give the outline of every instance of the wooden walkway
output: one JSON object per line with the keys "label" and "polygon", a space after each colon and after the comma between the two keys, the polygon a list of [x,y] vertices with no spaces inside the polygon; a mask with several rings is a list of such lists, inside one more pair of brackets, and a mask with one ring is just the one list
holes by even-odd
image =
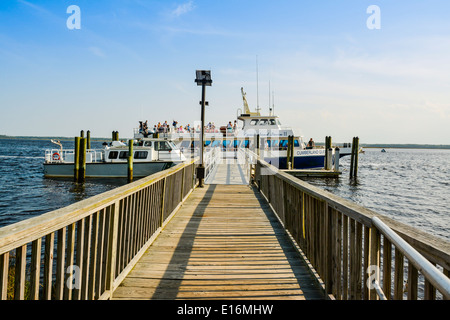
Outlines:
{"label": "wooden walkway", "polygon": [[323,299],[322,295],[300,257],[269,207],[259,194],[247,185],[208,185],[203,188],[196,189],[114,293],[113,299],[283,299]]}
{"label": "wooden walkway", "polygon": [[221,164],[220,162],[213,170],[209,176],[205,181],[206,184],[210,184],[243,185],[249,184],[248,174],[246,172],[245,165],[239,164],[238,159],[226,158],[221,160]]}

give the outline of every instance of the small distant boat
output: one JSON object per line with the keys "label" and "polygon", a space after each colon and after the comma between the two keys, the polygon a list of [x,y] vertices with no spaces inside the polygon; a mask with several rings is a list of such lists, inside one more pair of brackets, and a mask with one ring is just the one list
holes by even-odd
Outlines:
{"label": "small distant boat", "polygon": [[[175,144],[168,139],[160,138],[145,138],[137,140],[133,147],[133,177],[144,177],[169,168],[179,163],[186,161],[186,158]],[[109,146],[106,142],[104,148],[100,149],[88,149],[86,152],[86,178],[126,178],[128,175],[128,162],[129,146],[123,142],[117,141],[112,141]],[[74,165],[75,151],[72,149],[63,149],[62,145],[57,141],[51,141],[60,147],[56,149],[45,150],[44,176],[50,178],[69,178],[74,176]]]}
{"label": "small distant boat", "polygon": [[383,153],[387,151],[384,149],[382,149],[381,152],[383,152]]}

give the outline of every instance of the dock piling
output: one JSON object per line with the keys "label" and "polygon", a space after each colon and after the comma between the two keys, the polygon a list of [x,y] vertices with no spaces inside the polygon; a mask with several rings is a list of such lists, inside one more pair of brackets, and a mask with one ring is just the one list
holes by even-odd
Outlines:
{"label": "dock piling", "polygon": [[334,171],[339,172],[339,168],[340,164],[339,166],[340,154],[340,148],[338,147],[335,148],[334,161]]}
{"label": "dock piling", "polygon": [[80,142],[81,138],[79,137],[75,137],[74,144],[74,181],[77,182],[79,177],[79,166],[80,148]]}
{"label": "dock piling", "polygon": [[128,182],[132,182],[133,180],[133,139],[129,140],[129,147],[128,164]]}
{"label": "dock piling", "polygon": [[331,157],[328,157],[328,150],[331,148],[332,142],[331,136],[326,136],[325,139],[325,156],[324,165],[324,169],[329,170],[330,170],[331,166]]}
{"label": "dock piling", "polygon": [[294,167],[294,136],[288,136],[288,141],[287,160],[287,169],[292,170]]}
{"label": "dock piling", "polygon": [[91,149],[91,141],[90,130],[88,130],[86,135],[87,141],[87,148],[88,150]]}
{"label": "dock piling", "polygon": [[350,171],[350,178],[355,177],[357,177],[358,165],[358,161],[359,143],[359,139],[358,137],[354,137],[353,139],[352,146],[351,158]]}
{"label": "dock piling", "polygon": [[332,166],[332,157],[333,149],[331,148],[327,148],[325,151],[325,170],[331,170]]}
{"label": "dock piling", "polygon": [[81,183],[85,181],[86,169],[86,155],[87,139],[85,138],[80,138],[80,143],[79,156],[78,161],[79,159],[79,167],[78,182],[80,182]]}

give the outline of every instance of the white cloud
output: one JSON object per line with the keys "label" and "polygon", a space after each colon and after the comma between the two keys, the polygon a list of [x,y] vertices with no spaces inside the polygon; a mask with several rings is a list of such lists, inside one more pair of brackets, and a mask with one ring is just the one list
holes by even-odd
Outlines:
{"label": "white cloud", "polygon": [[188,2],[178,5],[176,9],[171,12],[171,15],[175,17],[178,17],[187,13],[191,11],[195,8],[193,1],[188,1]]}
{"label": "white cloud", "polygon": [[107,57],[106,56],[102,50],[100,48],[96,47],[89,47],[88,50],[96,56],[103,58]]}

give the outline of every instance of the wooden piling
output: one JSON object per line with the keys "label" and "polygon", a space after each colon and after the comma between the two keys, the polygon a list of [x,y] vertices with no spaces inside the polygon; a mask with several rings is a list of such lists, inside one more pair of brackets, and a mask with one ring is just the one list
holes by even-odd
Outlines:
{"label": "wooden piling", "polygon": [[325,141],[325,154],[324,167],[327,171],[328,170],[331,168],[331,157],[329,157],[327,156],[330,148],[331,148],[332,142],[331,136],[326,136]]}
{"label": "wooden piling", "polygon": [[87,143],[86,141],[87,145],[87,150],[91,149],[91,139],[90,132],[88,129],[86,137],[87,139]]}
{"label": "wooden piling", "polygon": [[256,151],[258,158],[260,155],[260,135],[258,135],[260,134],[256,135]]}
{"label": "wooden piling", "polygon": [[355,160],[354,167],[354,177],[357,177],[358,167],[359,157],[359,137],[355,137],[355,157],[354,162]]}
{"label": "wooden piling", "polygon": [[288,170],[292,170],[294,167],[294,136],[288,136],[288,141],[287,160],[287,168]]}
{"label": "wooden piling", "polygon": [[332,166],[332,155],[333,149],[331,148],[327,148],[325,151],[325,170],[331,170]]}
{"label": "wooden piling", "polygon": [[133,180],[133,139],[129,140],[129,148],[128,165],[128,182],[134,181]]}
{"label": "wooden piling", "polygon": [[85,181],[86,169],[86,155],[87,139],[85,138],[80,138],[80,142],[79,159],[79,169],[78,182],[82,182],[81,183]]}
{"label": "wooden piling", "polygon": [[80,147],[80,142],[81,138],[79,137],[75,137],[74,146],[74,181],[76,181],[77,182],[79,178],[79,165]]}
{"label": "wooden piling", "polygon": [[355,177],[357,177],[358,165],[358,160],[359,144],[359,140],[358,136],[353,138],[351,155],[350,174],[350,178]]}
{"label": "wooden piling", "polygon": [[340,148],[338,147],[335,148],[334,163],[334,171],[339,172],[339,168],[340,164],[339,166],[340,154]]}

